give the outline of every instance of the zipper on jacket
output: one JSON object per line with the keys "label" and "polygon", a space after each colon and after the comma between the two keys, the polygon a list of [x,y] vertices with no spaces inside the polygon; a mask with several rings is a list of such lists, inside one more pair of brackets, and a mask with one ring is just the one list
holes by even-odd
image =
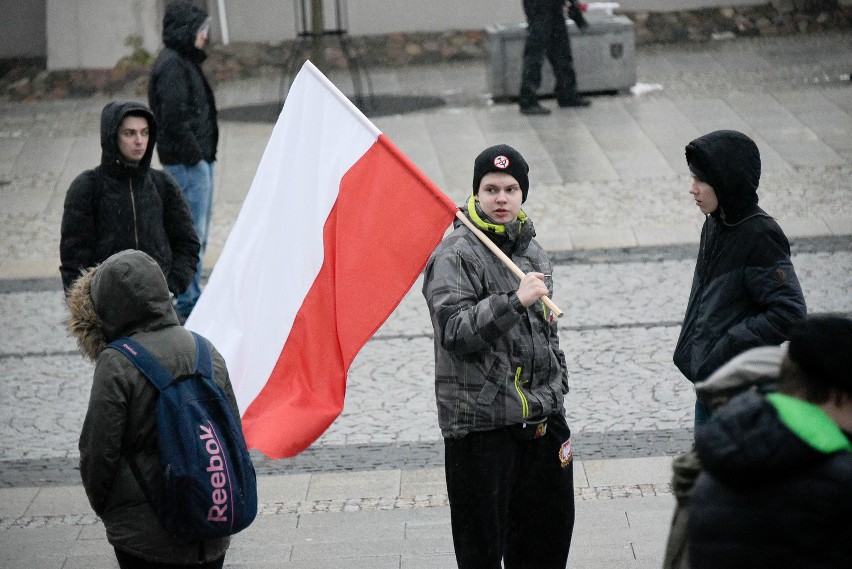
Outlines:
{"label": "zipper on jacket", "polygon": [[523,383],[520,379],[522,371],[522,368],[519,366],[516,371],[514,379],[514,385],[517,392],[520,398],[521,403],[522,407],[522,417],[526,418],[529,414],[529,406],[528,401],[526,397],[523,393],[521,387]]}
{"label": "zipper on jacket", "polygon": [[137,216],[135,200],[134,192],[133,191],[132,180],[128,179],[129,186],[130,196],[132,207],[133,219],[134,227],[135,249],[139,249],[138,227],[137,220]]}

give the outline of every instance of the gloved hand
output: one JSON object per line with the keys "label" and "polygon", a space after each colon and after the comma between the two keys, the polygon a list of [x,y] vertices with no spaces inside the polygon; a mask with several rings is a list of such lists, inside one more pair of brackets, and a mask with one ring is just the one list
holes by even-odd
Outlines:
{"label": "gloved hand", "polygon": [[577,26],[580,30],[584,31],[588,27],[588,23],[585,18],[580,6],[579,0],[572,0],[568,2],[568,16]]}

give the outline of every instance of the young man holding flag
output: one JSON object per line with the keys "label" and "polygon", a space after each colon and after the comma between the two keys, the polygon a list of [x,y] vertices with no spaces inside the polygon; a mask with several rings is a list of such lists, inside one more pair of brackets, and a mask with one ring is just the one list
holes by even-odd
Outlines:
{"label": "young man holding flag", "polygon": [[423,291],[434,327],[436,392],[440,427],[445,440],[445,466],[455,552],[459,568],[510,569],[522,566],[562,569],[566,566],[574,523],[573,475],[570,437],[562,402],[568,390],[566,361],[559,345],[555,316],[541,300],[552,292],[552,266],[546,253],[535,240],[533,225],[521,208],[529,190],[528,164],[517,150],[504,144],[485,149],[474,161],[473,191],[464,210],[468,218],[526,274],[521,281],[463,224],[457,222],[455,230],[435,250],[426,266]]}

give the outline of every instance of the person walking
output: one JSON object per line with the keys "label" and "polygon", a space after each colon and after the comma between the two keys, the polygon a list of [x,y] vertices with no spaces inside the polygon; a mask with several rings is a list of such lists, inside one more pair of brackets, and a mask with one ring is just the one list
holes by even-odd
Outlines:
{"label": "person walking", "polygon": [[691,569],[771,567],[775,569],[834,569],[849,566],[852,555],[852,343],[852,319],[837,315],[809,316],[792,330],[787,351],[780,368],[777,393],[765,395],[750,391],[731,400],[696,432],[696,449],[702,468],[690,497],[688,531]]}
{"label": "person walking", "polygon": [[[733,357],[751,348],[766,345],[778,345],[787,340],[790,328],[806,314],[805,299],[790,257],[790,244],[778,223],[757,205],[761,163],[757,144],[743,133],[720,129],[691,141],[686,148],[686,159],[693,178],[690,190],[697,206],[706,217],[700,236],[700,246],[685,316],[672,361],[692,384],[702,381]],[[695,426],[705,423],[709,415],[708,406],[699,393],[695,407]]]}
{"label": "person walking", "polygon": [[520,208],[529,193],[528,164],[519,152],[506,144],[486,148],[474,161],[473,193],[464,208],[465,216],[527,274],[520,282],[466,225],[457,222],[454,231],[437,246],[425,268],[423,290],[434,331],[435,383],[438,417],[445,446],[445,470],[455,554],[459,569],[564,568],[568,558],[574,522],[573,469],[570,434],[562,402],[568,390],[566,358],[559,346],[556,319],[541,300],[553,290],[551,261],[536,240],[532,222]]}
{"label": "person walking", "polygon": [[[580,96],[576,89],[576,78],[568,33],[565,20],[565,8],[566,0],[523,0],[523,8],[528,22],[527,35],[523,55],[523,62],[519,102],[521,113],[529,115],[548,115],[551,111],[539,104],[537,92],[541,83],[541,72],[545,54],[550,62],[555,78],[554,93],[559,107],[584,107],[590,105],[590,101]],[[582,29],[586,29],[587,23],[579,8],[577,0],[569,0],[569,17]]]}
{"label": "person walking", "polygon": [[[196,345],[194,336],[179,324],[164,276],[156,262],[142,251],[128,250],[113,255],[75,281],[68,296],[68,328],[77,341],[83,355],[95,362],[91,394],[79,441],[80,473],[90,505],[103,522],[108,540],[122,569],[136,568],[163,569],[186,565],[206,569],[222,568],[230,538],[187,540],[176,538],[162,526],[143,487],[156,489],[161,476],[160,456],[158,452],[156,403],[160,392],[125,355],[106,346],[118,337],[129,336],[147,348],[174,377],[191,374],[195,359]],[[216,382],[224,391],[237,421],[240,415],[225,363],[221,355],[210,345]]]}
{"label": "person walking", "polygon": [[148,88],[149,104],[160,126],[161,132],[157,147],[159,159],[163,166],[177,181],[187,201],[200,243],[200,252],[195,275],[188,289],[177,297],[176,309],[180,318],[186,320],[201,293],[202,268],[207,245],[212,214],[214,191],[214,175],[219,132],[214,94],[201,68],[201,64],[207,56],[204,50],[208,37],[210,24],[205,11],[183,0],[166,5],[163,22],[163,49],[152,67]]}
{"label": "person walking", "polygon": [[130,101],[116,101],[106,104],[102,111],[100,125],[102,154],[100,166],[76,176],[65,197],[60,240],[60,271],[64,289],[68,291],[83,270],[98,264],[113,254],[126,249],[137,249],[145,252],[157,261],[166,278],[169,289],[175,296],[189,288],[198,261],[199,243],[187,205],[177,185],[171,176],[150,166],[157,135],[157,124],[152,113],[144,104]]}

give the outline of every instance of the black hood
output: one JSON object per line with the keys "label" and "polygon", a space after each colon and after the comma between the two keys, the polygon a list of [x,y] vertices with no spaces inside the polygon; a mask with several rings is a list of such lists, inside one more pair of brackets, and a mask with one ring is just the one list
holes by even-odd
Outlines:
{"label": "black hood", "polygon": [[[146,105],[133,101],[115,101],[107,104],[103,109],[101,115],[101,145],[102,151],[101,164],[113,173],[119,173],[123,171],[143,173],[149,169],[157,136],[156,122],[153,114]],[[149,130],[149,139],[145,154],[137,166],[130,166],[122,159],[118,145],[118,131],[121,123],[127,115],[143,116],[147,118]]]}
{"label": "black hood", "polygon": [[163,22],[163,41],[165,46],[174,50],[186,57],[199,63],[204,60],[206,56],[203,50],[196,48],[194,44],[198,30],[208,18],[207,12],[185,1],[169,3],[165,10]]}
{"label": "black hood", "polygon": [[720,130],[709,133],[694,140],[687,145],[685,151],[687,163],[702,174],[702,181],[712,186],[719,202],[719,208],[713,215],[729,223],[734,223],[755,212],[758,201],[757,191],[761,172],[761,163],[759,151],[754,141],[742,133],[731,130]]}
{"label": "black hood", "polygon": [[801,439],[781,422],[774,407],[760,394],[748,392],[732,399],[707,423],[696,431],[696,448],[702,465],[712,476],[725,483],[735,487],[763,484],[770,480],[793,475],[803,469],[810,468],[824,456]]}

